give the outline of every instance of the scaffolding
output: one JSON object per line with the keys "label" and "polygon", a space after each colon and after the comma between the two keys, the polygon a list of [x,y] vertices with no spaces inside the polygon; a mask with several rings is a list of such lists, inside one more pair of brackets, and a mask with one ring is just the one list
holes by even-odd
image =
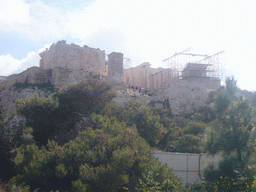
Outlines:
{"label": "scaffolding", "polygon": [[[224,66],[223,57],[224,51],[219,52],[212,55],[202,54],[196,54],[192,53],[192,50],[193,49],[189,48],[177,53],[176,53],[172,56],[163,60],[162,61],[163,67],[166,68],[170,68],[172,69],[174,73],[174,77],[181,78],[185,78],[188,74],[188,69],[190,72],[190,74],[197,76],[197,75],[213,78],[223,79],[224,75]],[[205,75],[202,74],[202,73],[204,69]],[[183,75],[186,74],[185,76]]]}
{"label": "scaffolding", "polygon": [[123,57],[123,68],[126,69],[130,68],[132,64],[132,60],[129,58]]}

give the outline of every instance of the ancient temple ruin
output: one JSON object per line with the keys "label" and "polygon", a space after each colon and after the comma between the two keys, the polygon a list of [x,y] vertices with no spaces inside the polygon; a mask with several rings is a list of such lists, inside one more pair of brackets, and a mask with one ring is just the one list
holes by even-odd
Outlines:
{"label": "ancient temple ruin", "polygon": [[148,89],[155,90],[166,87],[167,85],[175,76],[174,70],[173,70],[169,68],[160,68],[162,67],[156,68],[150,68],[151,64],[147,62],[146,62],[135,67],[127,69],[124,70],[124,81],[125,83],[137,86]]}
{"label": "ancient temple ruin", "polygon": [[156,68],[152,68],[150,63],[147,62],[132,68],[126,69],[124,71],[124,82],[131,85],[140,87],[151,90],[157,93],[158,96],[153,99],[162,101],[168,98],[173,114],[183,114],[192,112],[201,107],[206,105],[207,97],[211,91],[215,91],[221,86],[220,82],[223,77],[223,65],[220,56],[223,52],[221,52],[211,55],[190,53],[191,49],[189,48],[170,57],[164,60],[161,67]]}
{"label": "ancient temple ruin", "polygon": [[156,95],[151,99],[162,101],[168,98],[173,114],[182,114],[192,112],[198,108],[206,105],[206,101],[209,93],[216,90],[220,87],[221,71],[221,66],[219,56],[222,52],[213,55],[197,54],[190,53],[188,49],[178,53],[162,61],[163,65],[156,68],[152,68],[150,63],[146,62],[134,67],[124,69],[123,60],[124,60],[123,53],[114,52],[108,55],[103,50],[91,48],[86,45],[82,47],[73,44],[69,45],[64,41],[59,41],[47,50],[41,53],[40,69],[52,70],[50,80],[54,84],[55,88],[59,88],[69,84],[73,84],[84,78],[92,75],[107,79],[107,80],[115,83],[119,83],[123,85],[132,85],[141,89],[153,91]]}
{"label": "ancient temple ruin", "polygon": [[[206,106],[207,99],[210,92],[219,89],[221,85],[220,83],[223,78],[223,67],[220,56],[223,52],[220,52],[213,55],[197,54],[189,53],[190,49],[187,49],[172,56],[162,61],[162,65],[157,68],[153,68],[151,64],[147,62],[141,64],[135,67],[124,68],[124,60],[123,53],[113,52],[107,55],[104,50],[91,48],[86,45],[82,47],[74,44],[67,44],[64,40],[51,45],[51,47],[40,53],[41,58],[40,63],[40,67],[32,67],[21,73],[12,75],[8,77],[0,77],[0,83],[6,87],[10,87],[16,83],[30,84],[51,83],[55,89],[63,88],[77,83],[91,76],[101,79],[105,79],[113,83],[115,89],[119,93],[120,99],[125,93],[125,85],[132,85],[137,88],[140,96],[142,92],[142,100],[144,96],[145,101],[149,102],[150,100],[161,101],[168,99],[173,114],[183,114],[192,112],[202,106]],[[129,97],[124,97],[119,100],[124,102]]]}

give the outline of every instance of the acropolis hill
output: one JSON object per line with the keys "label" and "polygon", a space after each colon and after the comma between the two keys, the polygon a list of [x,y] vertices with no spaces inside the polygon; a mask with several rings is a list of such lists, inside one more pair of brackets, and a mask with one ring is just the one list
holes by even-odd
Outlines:
{"label": "acropolis hill", "polygon": [[[168,98],[173,114],[183,114],[191,112],[200,107],[205,106],[209,92],[217,90],[220,86],[220,79],[214,77],[208,76],[209,73],[208,68],[211,64],[195,63],[187,63],[180,73],[176,68],[167,67],[151,68],[151,64],[146,62],[133,68],[123,69],[123,53],[113,52],[107,58],[104,50],[91,48],[86,45],[82,47],[74,44],[68,45],[64,40],[51,45],[51,47],[40,54],[41,58],[39,67],[32,67],[21,73],[9,76],[1,84],[2,90],[6,90],[12,87],[15,83],[30,84],[36,84],[51,83],[55,89],[64,88],[68,85],[75,84],[82,80],[91,76],[100,79],[106,79],[115,86],[119,86],[118,96],[126,100],[130,98],[127,95],[126,85],[132,86],[138,89],[129,90],[130,94],[146,99],[147,101],[154,100],[162,101]],[[17,96],[10,96],[2,100],[2,109],[8,111],[19,97],[28,97],[25,95],[20,95],[16,93]],[[142,90],[147,93],[155,93],[149,97],[147,94],[141,94]],[[6,94],[1,91],[2,99]],[[5,102],[9,103],[7,108]],[[122,94],[127,96],[123,97]]]}

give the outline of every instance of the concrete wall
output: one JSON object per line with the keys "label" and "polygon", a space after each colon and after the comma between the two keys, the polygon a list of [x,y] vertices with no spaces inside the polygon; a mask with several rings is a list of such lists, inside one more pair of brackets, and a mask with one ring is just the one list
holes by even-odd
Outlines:
{"label": "concrete wall", "polygon": [[50,49],[40,53],[41,58],[40,63],[40,67],[44,69],[52,69],[56,67],[60,67],[72,69],[77,70],[81,70],[96,73],[98,73],[102,75],[106,75],[105,55],[105,51],[100,51],[102,50],[98,49],[91,48],[87,46],[81,47],[77,45],[73,44],[69,45],[66,44],[66,41],[60,41],[51,46]]}
{"label": "concrete wall", "polygon": [[200,183],[204,172],[207,167],[212,164],[213,164],[217,167],[219,163],[221,160],[221,156],[217,155],[213,156],[209,156],[205,154],[200,154],[182,153],[160,152],[153,152],[153,156],[155,156],[161,163],[166,164],[168,165],[177,176],[183,180],[184,184],[189,184]]}

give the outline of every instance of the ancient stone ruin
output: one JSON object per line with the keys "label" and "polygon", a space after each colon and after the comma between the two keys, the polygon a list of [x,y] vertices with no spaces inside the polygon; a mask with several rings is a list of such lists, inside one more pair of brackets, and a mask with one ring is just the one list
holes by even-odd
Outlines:
{"label": "ancient stone ruin", "polygon": [[162,61],[166,63],[165,67],[151,68],[151,64],[147,62],[132,68],[126,69],[124,71],[124,82],[128,84],[132,87],[138,88],[136,87],[147,89],[149,93],[154,92],[155,96],[152,98],[156,101],[163,101],[168,99],[173,114],[184,114],[193,112],[199,108],[207,105],[206,103],[209,93],[220,88],[220,83],[221,79],[220,74],[222,74],[221,69],[221,65],[219,55],[224,52],[220,52],[210,56],[197,54],[187,53],[188,49],[180,53],[176,53],[172,56]]}
{"label": "ancient stone ruin", "polygon": [[104,75],[106,75],[105,58],[105,51],[100,51],[102,50],[98,49],[91,48],[87,46],[81,47],[77,45],[73,44],[69,45],[64,40],[51,45],[50,49],[40,53],[41,58],[40,63],[40,68],[47,69],[53,69],[57,67],[67,68],[75,70],[81,70],[99,74]]}
{"label": "ancient stone ruin", "polygon": [[[91,76],[100,79],[105,79],[112,83],[116,86],[123,87],[123,91],[118,90],[119,97],[122,98],[121,92],[125,94],[126,90],[125,85],[134,88],[132,95],[139,96],[147,102],[151,100],[160,101],[169,100],[171,108],[173,114],[180,114],[189,113],[202,106],[206,106],[206,102],[209,92],[217,90],[220,86],[220,77],[212,75],[216,72],[211,63],[216,54],[212,56],[192,54],[193,58],[198,57],[202,57],[203,59],[190,62],[184,62],[182,67],[178,61],[176,67],[171,59],[175,58],[180,55],[191,56],[191,54],[184,52],[177,53],[173,56],[165,60],[170,64],[164,67],[152,68],[150,63],[146,62],[132,68],[124,69],[123,64],[123,53],[113,52],[107,56],[104,50],[96,49],[85,46],[81,47],[74,44],[68,45],[64,40],[51,45],[49,49],[41,53],[40,67],[32,67],[19,74],[12,75],[8,77],[2,77],[0,80],[1,86],[7,88],[17,83],[37,84],[50,82],[55,89],[64,88],[70,85],[75,84]],[[128,97],[124,97],[121,103]],[[140,90],[144,90],[142,95]]]}
{"label": "ancient stone ruin", "polygon": [[56,44],[51,45],[50,49],[40,53],[41,58],[40,63],[40,68],[47,69],[53,69],[58,68],[67,69],[73,71],[78,71],[85,76],[89,74],[97,75],[101,78],[106,77],[111,81],[123,82],[123,53],[113,52],[108,55],[108,61],[105,60],[105,51],[103,50],[91,48],[86,45],[82,47],[74,44],[68,45],[65,40],[57,42]]}
{"label": "ancient stone ruin", "polygon": [[146,62],[135,67],[127,69],[124,70],[124,82],[128,84],[135,85],[144,88],[153,90],[157,90],[165,87],[169,84],[167,83],[173,80],[172,79],[176,77],[174,72],[175,71],[169,68],[160,68],[162,67],[156,68],[150,68],[151,64],[147,62]]}

